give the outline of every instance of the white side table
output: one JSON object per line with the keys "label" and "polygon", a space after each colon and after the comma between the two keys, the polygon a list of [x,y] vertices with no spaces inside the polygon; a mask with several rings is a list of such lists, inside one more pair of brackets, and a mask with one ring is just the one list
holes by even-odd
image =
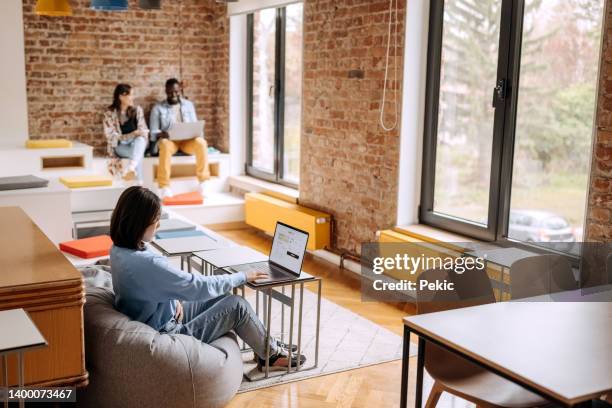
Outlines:
{"label": "white side table", "polygon": [[[8,379],[8,366],[7,355],[11,353],[17,353],[18,365],[18,385],[20,388],[24,386],[23,352],[33,349],[47,346],[47,342],[24,309],[12,309],[10,310],[0,311],[0,353],[2,360],[4,387],[8,388],[9,384]],[[24,408],[24,401],[20,399],[19,406]],[[8,397],[4,404],[5,408],[8,408]]]}

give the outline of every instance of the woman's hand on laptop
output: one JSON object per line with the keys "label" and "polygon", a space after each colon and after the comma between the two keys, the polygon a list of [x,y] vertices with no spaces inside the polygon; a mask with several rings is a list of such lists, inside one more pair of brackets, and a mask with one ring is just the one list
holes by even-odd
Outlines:
{"label": "woman's hand on laptop", "polygon": [[258,271],[247,271],[245,273],[247,281],[248,282],[254,282],[259,280],[268,279],[270,278],[270,275],[264,272]]}

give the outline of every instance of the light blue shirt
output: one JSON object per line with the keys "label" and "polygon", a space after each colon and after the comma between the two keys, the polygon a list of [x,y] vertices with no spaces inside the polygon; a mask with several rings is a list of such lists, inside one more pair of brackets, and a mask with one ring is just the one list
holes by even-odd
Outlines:
{"label": "light blue shirt", "polygon": [[176,312],[176,300],[191,301],[199,300],[204,301],[218,297],[245,283],[247,278],[244,273],[216,276],[206,276],[196,273],[191,274],[180,270],[170,265],[167,258],[152,251],[147,247],[142,251],[123,248],[113,245],[110,252],[110,258],[112,281],[115,294],[115,308],[132,319],[145,323],[159,331],[168,322],[173,318]]}
{"label": "light blue shirt", "polygon": [[[167,102],[167,100],[159,102],[152,109],[150,117],[150,138],[153,143],[157,142],[158,134],[163,131],[166,133],[174,122],[174,116],[172,112],[172,105]],[[183,122],[187,123],[190,122],[196,122],[197,118],[195,108],[193,103],[185,98],[180,98],[180,108]]]}

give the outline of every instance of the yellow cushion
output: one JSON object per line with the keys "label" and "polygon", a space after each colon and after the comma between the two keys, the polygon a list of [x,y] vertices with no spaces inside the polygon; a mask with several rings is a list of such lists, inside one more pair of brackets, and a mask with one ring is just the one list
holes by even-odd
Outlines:
{"label": "yellow cushion", "polygon": [[54,148],[71,148],[73,145],[72,141],[65,139],[40,139],[36,140],[26,140],[26,148],[31,149]]}
{"label": "yellow cushion", "polygon": [[70,188],[96,187],[99,186],[111,186],[113,181],[110,176],[92,175],[85,175],[83,176],[78,176],[60,177],[60,182]]}

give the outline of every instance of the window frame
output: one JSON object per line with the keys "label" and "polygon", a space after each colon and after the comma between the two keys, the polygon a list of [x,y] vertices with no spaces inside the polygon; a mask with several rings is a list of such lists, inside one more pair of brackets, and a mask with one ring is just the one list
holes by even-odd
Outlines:
{"label": "window frame", "polygon": [[[496,84],[491,84],[492,102],[495,106],[487,226],[467,220],[434,212],[435,175],[438,119],[438,111],[440,96],[440,80],[443,33],[444,0],[432,0],[432,6],[430,10],[428,42],[424,138],[423,145],[423,160],[421,198],[419,213],[419,222],[485,241],[520,242],[508,238],[511,198],[516,119],[519,88],[524,0],[501,0],[500,27]],[[503,100],[494,95],[494,87],[501,80],[505,80],[506,90]]]}
{"label": "window frame", "polygon": [[284,131],[285,97],[285,83],[286,7],[276,7],[275,49],[274,102],[274,155],[273,172],[270,173],[254,166],[253,161],[253,87],[254,63],[253,59],[254,53],[254,13],[248,13],[247,18],[247,77],[246,81],[247,91],[247,105],[246,109],[247,115],[246,154],[245,174],[278,184],[297,189],[300,185],[289,181],[284,178]]}

